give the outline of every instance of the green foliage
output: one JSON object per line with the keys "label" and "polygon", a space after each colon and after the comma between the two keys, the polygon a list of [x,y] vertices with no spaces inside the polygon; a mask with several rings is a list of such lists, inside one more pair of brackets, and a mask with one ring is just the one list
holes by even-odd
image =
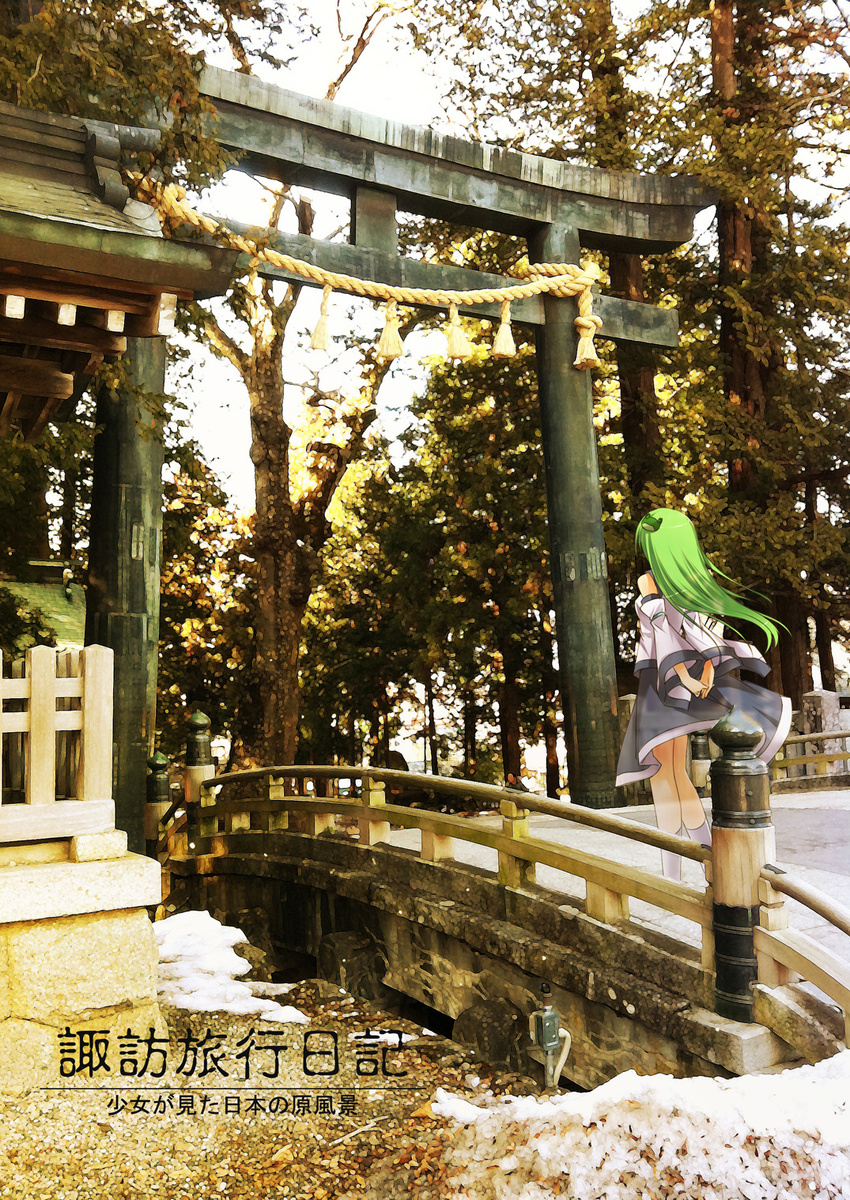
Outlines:
{"label": "green foliage", "polygon": [[163,140],[155,159],[140,152],[137,165],[145,172],[155,165],[166,176],[199,186],[219,176],[233,159],[220,148],[210,134],[214,109],[198,91],[198,76],[203,63],[202,45],[214,42],[228,45],[242,70],[255,60],[281,65],[271,51],[290,30],[298,8],[281,0],[172,0],[168,4],[152,5],[145,0],[46,0],[36,18],[20,28],[15,23],[20,14],[13,5],[0,20],[0,98],[17,105],[123,124],[163,127]]}
{"label": "green foliage", "polygon": [[256,609],[256,592],[249,555],[249,531],[247,520],[233,515],[214,476],[195,444],[186,440],[176,446],[164,488],[162,586],[161,597],[159,695],[157,713],[160,746],[167,754],[181,751],[187,714],[197,707],[210,716],[215,734],[228,734],[238,744],[251,739],[261,717],[256,697],[253,626]]}
{"label": "green foliage", "polygon": [[5,660],[13,660],[22,656],[27,649],[34,645],[55,645],[55,633],[45,620],[44,615],[39,609],[26,606],[5,587],[0,586],[0,650]]}
{"label": "green foliage", "polygon": [[[418,44],[454,64],[447,108],[466,114],[470,134],[506,145],[601,167],[695,174],[719,196],[718,223],[686,248],[642,263],[646,300],[679,307],[681,334],[678,350],[657,357],[656,392],[664,479],[633,497],[626,464],[637,448],[624,446],[616,373],[605,367],[595,379],[606,538],[626,653],[634,633],[629,603],[636,584],[632,545],[636,521],[651,507],[684,508],[698,524],[702,545],[714,562],[738,582],[774,596],[778,605],[828,613],[833,635],[847,638],[840,623],[850,618],[846,541],[847,517],[850,291],[845,252],[850,236],[838,174],[847,163],[850,33],[841,5],[773,0],[719,0],[713,4],[647,3],[641,16],[615,18],[609,0],[573,0],[545,7],[528,0],[509,5],[458,5],[454,0],[424,0],[412,21]],[[724,82],[722,51],[712,59],[712,27],[730,9],[733,34]],[[782,638],[784,660],[806,660],[807,646]]]}
{"label": "green foliage", "polygon": [[479,726],[493,723],[509,704],[516,704],[521,730],[529,740],[536,737],[542,714],[545,667],[551,672],[551,622],[538,409],[533,355],[527,349],[513,360],[498,360],[482,353],[466,364],[434,363],[426,394],[414,403],[414,422],[402,437],[403,463],[395,467],[388,457],[388,447],[374,446],[384,459],[353,491],[346,490],[344,512],[325,551],[322,585],[312,600],[302,681],[304,710],[302,736],[318,742],[320,728],[347,728],[348,713],[367,726],[375,703],[391,705],[396,710],[431,675],[440,703],[456,716],[453,749],[460,750],[464,705],[475,704]]}

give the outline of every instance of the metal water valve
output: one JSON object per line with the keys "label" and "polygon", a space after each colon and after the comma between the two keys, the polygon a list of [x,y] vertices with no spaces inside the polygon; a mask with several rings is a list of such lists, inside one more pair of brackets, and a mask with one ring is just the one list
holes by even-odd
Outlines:
{"label": "metal water valve", "polygon": [[[543,1051],[544,1055],[545,1084],[547,1088],[555,1087],[571,1047],[571,1036],[567,1030],[561,1029],[559,1013],[551,1004],[551,989],[545,981],[541,985],[542,1008],[531,1013],[529,1017],[529,1034],[532,1043]],[[555,1056],[560,1047],[561,1053],[556,1065]]]}

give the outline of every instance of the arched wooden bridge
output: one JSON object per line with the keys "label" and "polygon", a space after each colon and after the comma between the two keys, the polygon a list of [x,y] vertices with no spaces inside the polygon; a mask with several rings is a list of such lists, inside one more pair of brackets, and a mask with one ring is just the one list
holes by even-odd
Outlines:
{"label": "arched wooden bridge", "polygon": [[[573,1046],[564,1074],[581,1087],[593,1086],[627,1068],[649,1073],[736,1075],[829,1056],[850,1039],[850,967],[811,938],[789,928],[784,897],[794,897],[850,935],[850,912],[775,867],[769,810],[742,812],[723,823],[721,783],[715,783],[713,852],[623,817],[476,783],[374,768],[286,766],[209,777],[211,768],[190,767],[186,798],[172,805],[160,824],[167,902],[223,910],[235,924],[247,910],[263,909],[274,945],[315,956],[324,974],[380,1003],[403,993],[480,1032],[480,1052],[520,1063],[528,1051],[525,1016],[538,1006],[540,981],[547,980]],[[703,867],[708,883],[677,883],[570,845],[580,826],[675,852]],[[403,798],[424,791],[448,805],[497,809],[501,817],[476,817],[408,807]],[[554,818],[563,832],[546,838],[534,833],[539,817]],[[833,1005],[794,984],[801,977],[817,986]]]}

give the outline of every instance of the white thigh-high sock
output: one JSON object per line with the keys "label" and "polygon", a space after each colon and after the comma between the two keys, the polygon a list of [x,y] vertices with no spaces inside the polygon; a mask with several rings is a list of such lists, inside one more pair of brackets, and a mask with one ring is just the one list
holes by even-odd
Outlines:
{"label": "white thigh-high sock", "polygon": [[664,877],[676,881],[681,881],[681,857],[673,852],[661,850],[662,862],[662,872]]}
{"label": "white thigh-high sock", "polygon": [[692,829],[687,829],[687,835],[696,842],[706,848],[710,848],[712,843],[711,830],[706,820],[698,828]]}

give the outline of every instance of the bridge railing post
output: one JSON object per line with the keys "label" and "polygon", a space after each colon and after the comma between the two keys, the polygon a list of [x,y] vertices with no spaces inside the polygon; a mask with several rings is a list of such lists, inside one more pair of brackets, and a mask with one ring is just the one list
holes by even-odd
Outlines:
{"label": "bridge railing post", "polygon": [[[211,836],[210,832],[203,832],[201,824],[201,784],[214,775],[215,771],[211,750],[210,719],[206,714],[196,710],[189,717],[184,770],[184,797],[186,808],[186,836],[188,853],[197,848],[198,836]],[[211,821],[208,817],[203,824],[205,831],[210,829]],[[217,832],[217,826],[211,833]],[[213,799],[207,803],[215,803]]]}
{"label": "bridge railing post", "polygon": [[434,830],[423,827],[421,831],[421,843],[420,856],[423,861],[434,862],[454,859],[454,839],[450,836],[437,834]]}
{"label": "bridge railing post", "polygon": [[[289,829],[289,812],[281,807],[269,811],[263,815],[262,824],[263,831],[267,832],[284,831]],[[269,800],[273,801],[282,800],[285,796],[285,782],[283,776],[269,776],[267,780],[267,795]]]}
{"label": "bridge railing post", "polygon": [[754,946],[754,927],[759,924],[761,903],[759,881],[763,866],[775,859],[775,831],[771,820],[768,766],[753,753],[763,735],[760,726],[735,708],[710,731],[722,754],[711,764],[713,923],[716,971],[715,1004],[718,1015],[752,1023],[753,987],[758,979],[758,966]]}
{"label": "bridge railing post", "polygon": [[318,836],[327,831],[333,831],[335,827],[335,814],[331,813],[308,812],[304,814],[305,832],[312,836]]}
{"label": "bridge railing post", "polygon": [[[388,839],[390,832],[390,824],[387,820],[377,819],[373,816],[365,815],[358,818],[360,843],[371,846]],[[365,810],[380,808],[386,805],[385,784],[367,775],[363,775],[361,786],[361,800]]]}
{"label": "bridge railing post", "polygon": [[160,834],[159,823],[171,804],[168,770],[168,759],[161,752],[157,752],[147,759],[148,773],[146,784],[145,824],[146,852],[148,857],[156,858]]}
{"label": "bridge railing post", "polygon": [[[499,864],[498,871],[499,882],[510,887],[519,888],[536,882],[536,867],[534,863],[522,858],[516,857],[499,850],[498,855]],[[502,835],[518,841],[528,837],[529,830],[528,811],[512,801],[504,799],[500,801],[500,810],[502,817]]]}

